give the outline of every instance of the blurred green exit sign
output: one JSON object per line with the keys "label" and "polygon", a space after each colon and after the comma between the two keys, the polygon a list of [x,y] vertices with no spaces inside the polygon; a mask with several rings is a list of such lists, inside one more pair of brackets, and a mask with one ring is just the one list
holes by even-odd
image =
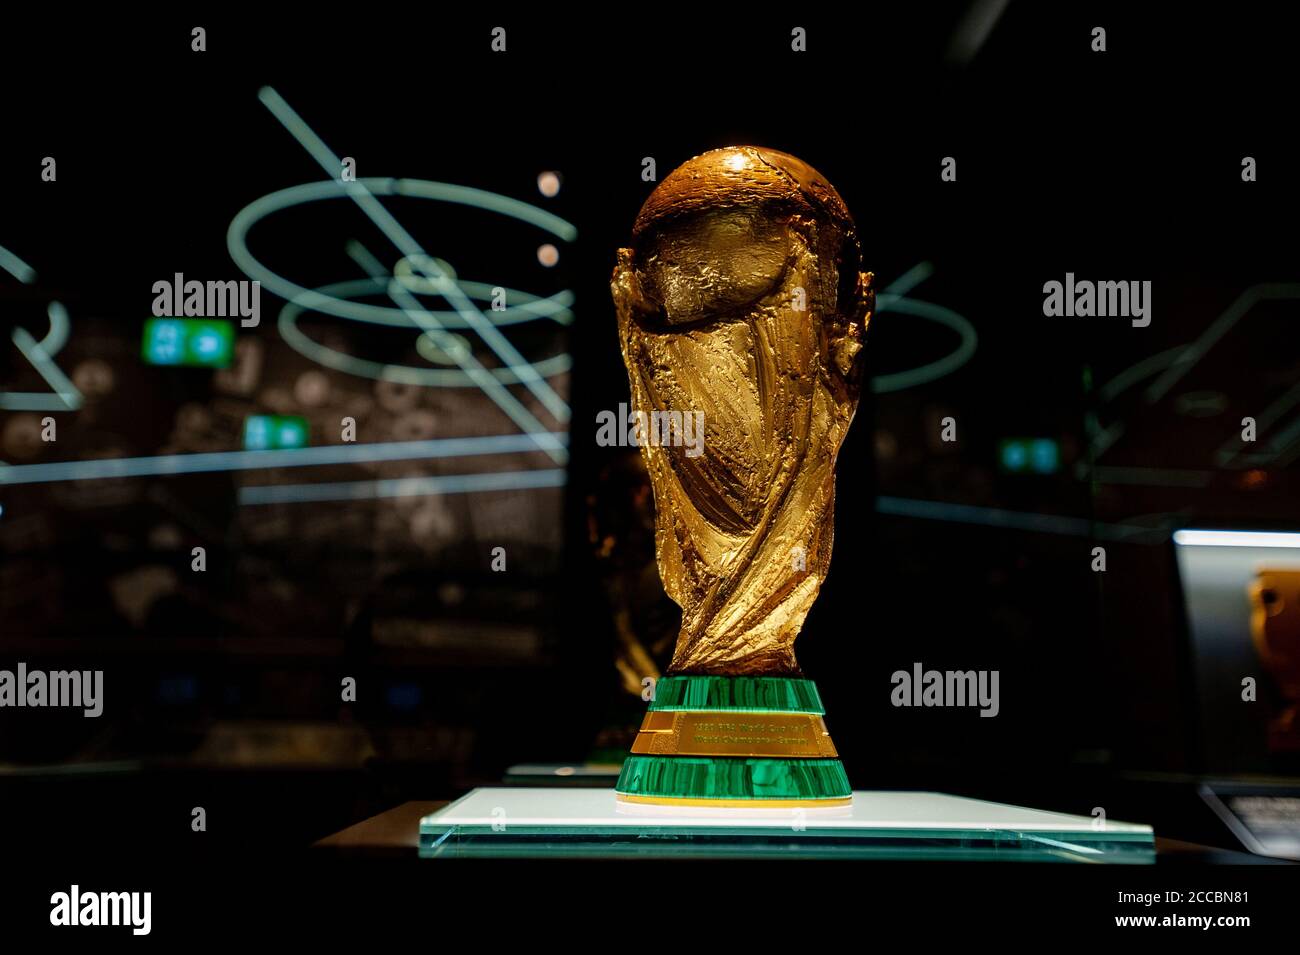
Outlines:
{"label": "blurred green exit sign", "polygon": [[307,447],[309,438],[309,426],[306,418],[299,416],[265,415],[251,415],[245,420],[244,433],[244,450],[266,450]]}
{"label": "blurred green exit sign", "polygon": [[224,368],[230,364],[233,356],[234,332],[232,322],[223,320],[165,318],[151,318],[145,322],[142,345],[142,358],[147,364],[165,366],[190,366]]}
{"label": "blurred green exit sign", "polygon": [[999,444],[998,457],[1001,470],[1010,473],[1045,474],[1057,473],[1060,463],[1060,451],[1058,441],[1047,438],[1013,438],[1004,440]]}

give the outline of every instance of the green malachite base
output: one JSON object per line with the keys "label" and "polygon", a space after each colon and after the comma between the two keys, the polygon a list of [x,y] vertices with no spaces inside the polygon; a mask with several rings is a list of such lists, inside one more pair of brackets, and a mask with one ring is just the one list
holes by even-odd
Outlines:
{"label": "green malachite base", "polygon": [[752,800],[758,803],[768,800],[843,800],[851,797],[851,786],[839,759],[805,758],[755,758],[630,755],[624,763],[615,790],[623,796],[691,800]]}
{"label": "green malachite base", "polygon": [[[625,760],[615,789],[619,796],[635,801],[744,804],[751,801],[756,807],[775,802],[813,805],[823,801],[842,801],[852,798],[851,786],[840,761],[835,758],[787,756],[661,755],[633,753]],[[657,682],[649,710],[707,713],[726,718],[745,713],[776,713],[825,714],[814,682],[795,677],[735,677],[704,675],[667,676]]]}
{"label": "green malachite base", "polygon": [[768,712],[788,712],[824,715],[825,711],[814,682],[803,678],[783,677],[733,677],[704,675],[664,676],[655,684],[655,696],[648,706],[651,711],[672,710]]}

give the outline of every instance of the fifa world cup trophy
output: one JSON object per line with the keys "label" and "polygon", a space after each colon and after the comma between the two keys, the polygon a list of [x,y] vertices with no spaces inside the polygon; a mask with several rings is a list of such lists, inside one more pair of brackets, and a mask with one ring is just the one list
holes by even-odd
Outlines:
{"label": "fifa world cup trophy", "polygon": [[[657,564],[666,592],[682,609],[682,625],[668,672],[658,685],[616,789],[621,800],[676,805],[814,806],[845,803],[851,788],[827,731],[816,685],[800,673],[794,643],[828,570],[832,549],[835,461],[856,410],[861,387],[864,335],[875,303],[871,272],[861,271],[861,247],[853,219],[839,194],[817,171],[793,156],[765,148],[738,146],[703,153],[674,170],[650,195],[636,219],[629,248],[620,249],[611,285],[642,451],[654,490]],[[681,441],[682,422],[702,421],[703,442]]]}

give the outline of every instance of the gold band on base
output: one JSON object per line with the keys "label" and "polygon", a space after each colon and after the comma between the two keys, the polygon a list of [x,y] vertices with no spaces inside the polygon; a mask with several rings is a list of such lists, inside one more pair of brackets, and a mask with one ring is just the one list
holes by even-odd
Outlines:
{"label": "gold band on base", "polygon": [[814,714],[783,712],[689,711],[648,711],[630,751],[634,754],[788,758],[793,757],[834,758],[838,755],[822,717]]}

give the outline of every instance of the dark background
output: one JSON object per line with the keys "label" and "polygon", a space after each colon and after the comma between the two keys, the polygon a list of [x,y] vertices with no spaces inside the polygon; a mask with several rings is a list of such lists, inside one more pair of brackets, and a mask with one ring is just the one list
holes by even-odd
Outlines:
{"label": "dark background", "polygon": [[[589,517],[621,455],[593,442],[595,414],[628,399],[606,282],[650,184],[640,180],[641,157],[655,156],[660,177],[693,154],[732,143],[762,144],[801,156],[834,183],[855,215],[880,290],[923,261],[934,273],[912,293],[967,317],[979,335],[974,359],[946,378],[865,399],[840,458],[833,567],[798,644],[800,663],[821,688],[836,741],[856,788],[934,789],[1052,809],[1153,823],[1158,834],[1232,844],[1197,804],[1189,781],[1222,768],[1203,764],[1170,530],[1182,526],[1296,528],[1300,515],[1294,468],[1218,469],[1212,452],[1300,379],[1290,302],[1259,305],[1163,400],[1147,402],[1140,386],[1106,401],[1103,385],[1140,360],[1195,339],[1252,284],[1294,279],[1293,53],[1286,32],[1246,15],[1218,23],[1170,12],[1141,22],[1105,8],[1048,14],[1046,4],[1012,3],[972,60],[949,54],[967,4],[813,16],[787,12],[708,19],[646,11],[629,20],[358,11],[350,16],[82,18],[17,25],[0,38],[9,97],[0,127],[0,241],[39,269],[34,290],[3,278],[4,323],[41,333],[45,301],[57,296],[73,314],[73,342],[121,342],[120,379],[136,399],[114,410],[139,446],[160,440],[178,405],[208,393],[129,361],[159,277],[240,278],[225,251],[225,228],[238,208],[274,189],[320,178],[319,170],[255,98],[270,83],[340,155],[357,156],[360,173],[459,182],[546,205],[580,229],[554,273],[503,262],[491,237],[468,232],[454,254],[463,275],[495,274],[536,292],[574,288],[571,464],[561,512],[564,546],[515,564],[512,586],[543,597],[520,610],[543,636],[527,660],[374,651],[364,611],[345,621],[333,613],[332,573],[369,583],[363,609],[394,600],[421,614],[442,582],[487,587],[469,567],[480,551],[381,578],[344,534],[258,553],[260,571],[298,588],[270,639],[229,622],[247,582],[209,571],[208,615],[183,605],[140,639],[94,611],[109,529],[134,534],[133,514],[100,508],[97,525],[66,514],[42,490],[4,493],[5,521],[18,501],[50,513],[55,540],[9,555],[57,577],[63,624],[52,633],[15,608],[0,621],[0,663],[106,669],[107,711],[98,722],[51,712],[2,716],[3,799],[22,839],[76,841],[65,820],[90,805],[114,821],[101,838],[162,853],[195,851],[189,808],[203,805],[222,851],[296,847],[406,799],[451,797],[522,762],[582,760],[610,749],[640,719],[641,703],[618,685],[607,571],[591,554]],[[918,661],[931,668],[1000,670],[1001,714],[890,707],[890,673]],[[1147,329],[1117,319],[1045,319],[1041,285],[1070,271],[1080,278],[1152,280],[1155,318]],[[245,722],[287,747],[303,724],[358,728],[371,750],[322,748],[315,758],[228,764],[193,759],[214,726]],[[882,309],[872,324],[867,358],[872,376],[913,368],[948,353],[957,337],[934,324]],[[1055,438],[1063,449],[1060,473],[1036,478],[999,472],[997,442],[1017,435]],[[229,484],[186,477],[169,491],[218,529],[233,521]],[[276,260],[322,282],[341,277],[301,235]],[[879,512],[880,497],[976,507],[941,520]],[[1100,460],[1090,460],[1091,421],[1126,429]],[[56,461],[72,439],[93,452],[93,435],[62,415]],[[1034,514],[1084,521],[1067,533],[988,525],[1007,520],[1057,528]],[[542,201],[534,180],[546,168],[563,172],[561,195]],[[339,677],[358,674],[364,692],[356,706],[337,702]],[[1212,391],[1217,413],[1196,417],[1179,396]],[[5,385],[27,372],[11,347],[0,362]],[[275,298],[265,295],[261,334],[273,342]],[[40,157],[58,157],[58,183],[39,182]],[[489,30],[507,26],[509,53],[490,53]],[[792,25],[809,29],[808,53],[789,51]],[[1091,26],[1108,27],[1108,52],[1089,51]],[[958,420],[958,442],[938,442],[940,418]],[[191,26],[207,27],[207,53],[190,52]],[[957,157],[958,182],[939,181],[941,157]],[[392,686],[416,686],[415,704],[393,705]],[[1259,182],[1240,181],[1242,156],[1258,159]],[[1096,545],[1107,546],[1107,573],[1090,570]],[[1124,468],[1196,471],[1174,480]],[[483,617],[511,616],[489,599]],[[637,624],[663,627],[662,608]],[[633,537],[619,559],[638,559]]]}

